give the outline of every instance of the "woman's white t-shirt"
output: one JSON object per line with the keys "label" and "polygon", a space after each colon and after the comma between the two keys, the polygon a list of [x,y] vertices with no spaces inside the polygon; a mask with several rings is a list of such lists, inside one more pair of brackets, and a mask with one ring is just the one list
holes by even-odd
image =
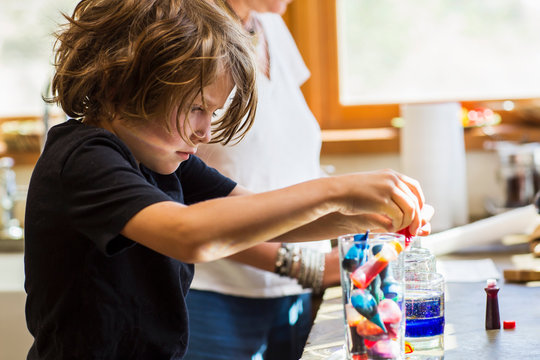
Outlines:
{"label": "woman's white t-shirt", "polygon": [[[223,146],[219,144],[204,145],[199,147],[198,154],[208,165],[216,168],[222,173],[254,192],[268,191],[319,177],[321,176],[320,159],[321,138],[319,125],[307,105],[299,87],[309,78],[309,72],[304,63],[293,39],[281,17],[275,14],[255,14],[261,23],[268,46],[270,62],[270,79],[259,71],[257,80],[259,97],[255,122],[242,141],[235,145]],[[224,259],[208,263],[197,264],[191,288],[247,297],[276,297],[297,294],[304,291],[297,281],[230,260]],[[319,248],[322,251],[329,251],[330,246],[328,241],[301,243],[300,246]]]}

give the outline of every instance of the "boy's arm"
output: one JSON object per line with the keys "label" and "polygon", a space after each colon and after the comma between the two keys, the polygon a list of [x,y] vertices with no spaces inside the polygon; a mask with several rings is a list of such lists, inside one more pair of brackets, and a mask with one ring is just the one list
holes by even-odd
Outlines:
{"label": "boy's arm", "polygon": [[[420,210],[424,202],[419,187],[393,171],[386,170],[378,172],[343,176],[313,180],[278,190],[257,194],[234,196],[210,200],[188,206],[168,201],[154,204],[146,207],[129,220],[121,234],[152,249],[185,262],[198,262],[209,261],[228,256],[270,239],[282,242],[315,240],[332,238],[345,233],[363,231],[367,220],[380,222],[377,227],[391,232],[408,226],[413,234],[420,228]],[[236,187],[231,195],[241,194],[244,190]]]}
{"label": "boy's arm", "polygon": [[[234,254],[227,257],[227,259],[231,260],[263,270],[271,272],[275,271],[278,249],[280,248],[281,244],[277,242],[266,242],[254,246]],[[339,256],[335,247],[333,251],[325,254],[325,270],[323,280],[323,288],[337,284],[340,278],[339,269]],[[253,193],[248,190],[239,186],[238,185],[230,195],[248,195]]]}

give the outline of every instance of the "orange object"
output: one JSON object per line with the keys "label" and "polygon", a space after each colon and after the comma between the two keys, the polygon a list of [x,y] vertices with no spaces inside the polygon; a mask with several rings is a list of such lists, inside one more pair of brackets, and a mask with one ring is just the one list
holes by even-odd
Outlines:
{"label": "orange object", "polygon": [[506,329],[514,329],[516,325],[516,322],[514,321],[503,321],[503,328]]}
{"label": "orange object", "polygon": [[408,342],[406,340],[405,345],[405,353],[408,354],[413,352],[414,351],[414,347]]}
{"label": "orange object", "polygon": [[375,255],[362,265],[355,270],[351,275],[351,279],[355,286],[360,289],[364,289],[368,287],[372,280],[388,265],[389,261],[395,260],[404,249],[402,245],[397,241],[393,241],[383,245],[382,249]]}
{"label": "orange object", "polygon": [[366,318],[362,316],[362,319],[357,323],[356,327],[356,331],[358,335],[363,336],[369,336],[380,335],[384,333],[386,329],[383,329],[377,325]]}

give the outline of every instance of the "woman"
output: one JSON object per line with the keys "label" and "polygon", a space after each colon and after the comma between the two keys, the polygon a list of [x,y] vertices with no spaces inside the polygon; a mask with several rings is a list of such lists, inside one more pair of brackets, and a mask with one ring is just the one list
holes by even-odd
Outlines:
{"label": "woman", "polygon": [[[209,358],[230,359],[264,358],[269,359],[299,359],[312,323],[311,298],[311,287],[319,294],[323,288],[339,283],[339,267],[337,250],[331,251],[327,241],[302,245],[302,249],[275,243],[262,244],[224,260],[197,265],[188,300],[191,331],[187,359],[205,359]],[[321,140],[319,125],[306,104],[300,87],[310,76],[293,39],[281,17],[290,1],[276,0],[228,0],[223,3],[251,35],[255,47],[258,70],[258,106],[254,124],[243,140],[236,145],[224,146],[217,144],[201,146],[198,154],[206,163],[255,192],[267,191],[320,177],[321,173],[319,159]],[[297,259],[289,271],[279,267],[288,259]],[[310,274],[298,271],[301,266],[307,267]]]}

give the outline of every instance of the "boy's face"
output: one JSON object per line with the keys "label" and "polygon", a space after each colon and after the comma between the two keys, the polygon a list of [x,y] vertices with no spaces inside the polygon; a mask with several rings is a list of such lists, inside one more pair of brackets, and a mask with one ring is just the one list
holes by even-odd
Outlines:
{"label": "boy's face", "polygon": [[[130,148],[136,159],[150,169],[161,174],[169,174],[175,171],[183,160],[187,160],[189,156],[195,154],[199,144],[209,142],[211,138],[211,124],[213,113],[217,110],[223,108],[233,88],[233,82],[229,72],[223,71],[214,83],[203,89],[205,101],[203,102],[201,95],[197,96],[188,112],[188,120],[191,126],[186,124],[184,137],[190,139],[195,146],[184,141],[178,132],[176,124],[176,116],[169,118],[170,134],[163,126],[151,121],[142,125],[126,125],[121,119],[112,121],[112,131]],[[180,122],[181,132],[186,119],[185,114],[181,113]]]}

